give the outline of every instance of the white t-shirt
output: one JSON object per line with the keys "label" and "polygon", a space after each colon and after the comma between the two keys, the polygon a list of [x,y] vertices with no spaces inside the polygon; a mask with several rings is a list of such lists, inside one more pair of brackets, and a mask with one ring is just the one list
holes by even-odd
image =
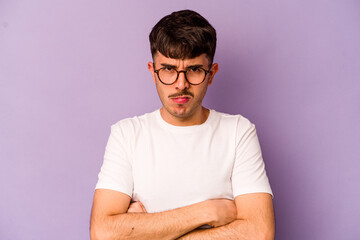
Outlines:
{"label": "white t-shirt", "polygon": [[141,201],[148,212],[160,212],[185,206],[210,199],[219,198],[225,198],[232,199],[239,195],[258,192],[272,193],[265,170],[260,147],[254,125],[241,115],[232,115],[221,113],[211,110],[206,122],[200,125],[186,126],[176,126],[169,124],[162,119],[160,111],[156,111],[142,116],[122,120],[112,126],[110,136],[106,148],[104,159],[96,189],[109,189],[122,192],[132,197],[133,201]]}

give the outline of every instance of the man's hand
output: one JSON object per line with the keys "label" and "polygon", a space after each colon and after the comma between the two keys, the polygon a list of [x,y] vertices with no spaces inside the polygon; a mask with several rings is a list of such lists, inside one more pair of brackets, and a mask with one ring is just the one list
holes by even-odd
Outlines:
{"label": "man's hand", "polygon": [[146,209],[145,208],[141,202],[139,201],[135,201],[137,202],[131,202],[127,211],[127,213],[147,213]]}
{"label": "man's hand", "polygon": [[209,200],[205,201],[208,205],[208,207],[211,211],[214,214],[212,219],[215,219],[208,224],[213,227],[217,227],[225,225],[237,219],[237,211],[235,203],[233,200],[225,199],[212,199],[214,200]]}
{"label": "man's hand", "polygon": [[185,240],[189,239],[193,240],[202,239],[259,239],[274,240],[275,230],[275,223],[272,199],[272,195],[265,193],[253,193],[236,196],[235,200],[236,208],[238,213],[237,216],[237,220],[233,221],[230,223],[219,227],[208,229],[196,229],[182,236],[177,239]]}

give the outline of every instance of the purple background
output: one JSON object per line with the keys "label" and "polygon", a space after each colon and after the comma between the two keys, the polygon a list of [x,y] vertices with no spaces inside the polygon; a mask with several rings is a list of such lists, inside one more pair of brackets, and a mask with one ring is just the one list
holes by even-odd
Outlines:
{"label": "purple background", "polygon": [[256,124],[274,194],[278,240],[359,239],[360,193],[359,183],[360,137],[360,5],[358,1],[222,1],[141,1],[90,1],[86,0],[58,1],[39,0],[35,1],[0,0],[0,239],[88,239],[89,219],[93,193],[110,129],[110,125],[123,118],[150,112],[161,106],[147,66],[150,56],[148,34],[155,23],[163,16],[177,10],[188,8],[198,11],[211,22],[218,32],[218,47],[215,59],[220,64],[220,70],[208,92],[204,105],[219,111],[242,114]]}

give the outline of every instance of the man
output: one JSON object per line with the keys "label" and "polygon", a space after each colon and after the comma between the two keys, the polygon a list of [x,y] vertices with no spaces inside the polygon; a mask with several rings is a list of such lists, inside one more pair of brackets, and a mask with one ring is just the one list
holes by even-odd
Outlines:
{"label": "man", "polygon": [[274,239],[274,218],[271,189],[265,171],[260,148],[254,125],[241,115],[230,115],[207,109],[201,105],[207,89],[219,68],[217,63],[213,63],[216,44],[216,32],[207,20],[194,11],[184,10],[167,15],[155,25],[150,34],[150,42],[153,61],[147,64],[162,103],[162,108],[149,114],[120,121],[112,127],[95,193],[91,219],[91,239]]}

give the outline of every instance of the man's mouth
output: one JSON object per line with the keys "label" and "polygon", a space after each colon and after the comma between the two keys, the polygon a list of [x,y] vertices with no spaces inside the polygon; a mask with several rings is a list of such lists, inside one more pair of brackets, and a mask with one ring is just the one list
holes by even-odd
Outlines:
{"label": "man's mouth", "polygon": [[190,99],[190,97],[186,96],[178,96],[180,97],[175,97],[171,98],[173,102],[177,103],[178,104],[183,104],[187,103]]}
{"label": "man's mouth", "polygon": [[170,95],[169,94],[169,98],[175,103],[178,104],[184,104],[190,101],[191,97],[194,97],[194,94],[186,90]]}

